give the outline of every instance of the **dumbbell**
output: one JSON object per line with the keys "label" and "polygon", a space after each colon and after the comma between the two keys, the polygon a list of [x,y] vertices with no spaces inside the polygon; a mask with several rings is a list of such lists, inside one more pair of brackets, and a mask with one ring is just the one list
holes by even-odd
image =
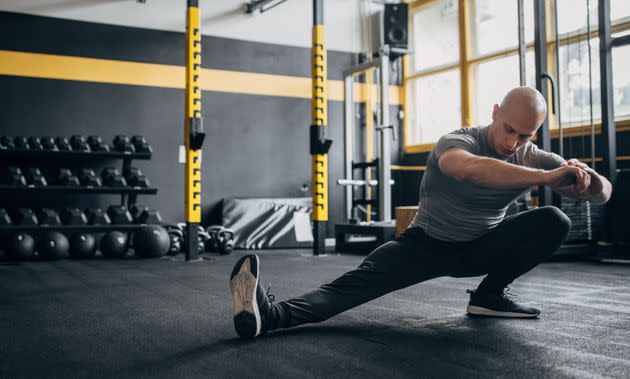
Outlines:
{"label": "dumbbell", "polygon": [[135,206],[132,209],[132,214],[136,224],[162,224],[162,219],[160,213],[156,210],[145,207],[139,208]]}
{"label": "dumbbell", "polygon": [[132,216],[127,207],[123,206],[116,206],[112,205],[108,207],[107,212],[112,224],[132,224],[133,220]]}
{"label": "dumbbell", "polygon": [[143,136],[136,135],[131,138],[131,143],[132,143],[134,147],[136,152],[147,153],[152,153],[152,147],[151,147]]}
{"label": "dumbbell", "polygon": [[70,141],[69,141],[73,151],[79,151],[88,152],[90,151],[90,147],[87,142],[85,136],[79,135],[75,135],[71,136]]}
{"label": "dumbbell", "polygon": [[143,175],[140,169],[133,167],[131,167],[123,173],[125,177],[127,182],[129,186],[136,187],[147,188],[150,184],[147,177]]}
{"label": "dumbbell", "polygon": [[26,137],[21,136],[17,136],[13,139],[16,150],[17,149],[29,149],[28,142],[26,138]]}
{"label": "dumbbell", "polygon": [[7,136],[4,136],[0,137],[0,149],[13,149],[15,148],[15,144],[12,138]]}
{"label": "dumbbell", "polygon": [[76,187],[81,186],[81,184],[78,178],[73,174],[71,170],[63,168],[60,168],[58,174],[56,183],[59,185],[72,187]]}
{"label": "dumbbell", "polygon": [[64,208],[61,212],[61,219],[64,224],[69,225],[87,225],[87,218],[85,214],[81,210],[77,208]]}
{"label": "dumbbell", "polygon": [[40,138],[40,142],[44,150],[50,150],[54,151],[58,149],[53,138],[49,136],[45,136]]}
{"label": "dumbbell", "polygon": [[226,255],[231,253],[234,247],[234,231],[219,225],[207,227],[207,232],[209,236],[208,247],[207,251],[218,252],[223,255]]}
{"label": "dumbbell", "polygon": [[63,137],[58,137],[55,139],[55,143],[59,151],[72,151],[71,145],[70,144],[67,138]]}
{"label": "dumbbell", "polygon": [[97,136],[89,136],[87,140],[87,142],[90,147],[92,151],[106,151],[106,152],[110,151],[109,146],[103,141],[101,137]]}
{"label": "dumbbell", "polygon": [[111,220],[107,214],[102,209],[98,208],[89,208],[85,210],[89,225],[102,224],[111,224]]}
{"label": "dumbbell", "polygon": [[21,169],[18,167],[13,166],[9,166],[8,169],[8,182],[10,185],[23,187],[27,186],[27,182],[26,179],[23,174]]}
{"label": "dumbbell", "polygon": [[102,185],[101,178],[97,177],[93,169],[87,169],[79,169],[78,174],[78,178],[81,184],[82,185],[88,187],[97,187]]}
{"label": "dumbbell", "polygon": [[183,231],[181,227],[177,225],[166,225],[165,227],[169,236],[171,241],[168,253],[167,254],[172,256],[176,255],[180,253],[183,241]]}
{"label": "dumbbell", "polygon": [[11,218],[15,221],[17,225],[35,226],[39,224],[39,220],[35,214],[31,209],[27,208],[18,208],[15,212],[14,217]]}
{"label": "dumbbell", "polygon": [[12,225],[12,220],[8,212],[4,208],[0,208],[0,225]]}
{"label": "dumbbell", "polygon": [[26,177],[27,181],[30,185],[39,186],[47,186],[48,184],[45,177],[42,175],[41,171],[37,168],[28,168],[26,172]]}
{"label": "dumbbell", "polygon": [[117,168],[104,168],[102,172],[101,171],[101,176],[103,180],[104,185],[115,187],[123,187],[128,185],[124,177],[121,176]]}
{"label": "dumbbell", "polygon": [[39,138],[34,136],[30,136],[27,141],[30,150],[43,150],[43,147],[41,143]]}
{"label": "dumbbell", "polygon": [[58,214],[55,210],[48,208],[41,208],[37,214],[39,221],[40,224],[51,225],[59,225],[61,224],[61,220]]}
{"label": "dumbbell", "polygon": [[136,151],[128,136],[122,135],[118,135],[114,138],[113,142],[115,149],[120,152],[128,152],[132,153]]}

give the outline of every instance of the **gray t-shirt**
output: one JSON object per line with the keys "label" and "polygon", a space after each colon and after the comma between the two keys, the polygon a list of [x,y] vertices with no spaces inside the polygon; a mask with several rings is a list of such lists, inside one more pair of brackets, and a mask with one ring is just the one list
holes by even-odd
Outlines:
{"label": "gray t-shirt", "polygon": [[458,147],[476,155],[499,159],[512,164],[548,170],[557,168],[565,162],[563,158],[555,154],[543,151],[530,141],[522,146],[513,154],[506,158],[501,158],[490,147],[488,141],[488,125],[457,130],[442,136],[428,156],[426,170],[420,186],[420,194],[419,209],[410,227],[421,227],[429,236],[442,240],[454,242],[469,241],[480,237],[498,225],[504,218],[509,204],[534,188],[502,189],[488,188],[457,180],[444,174],[438,166],[438,157],[449,148]]}

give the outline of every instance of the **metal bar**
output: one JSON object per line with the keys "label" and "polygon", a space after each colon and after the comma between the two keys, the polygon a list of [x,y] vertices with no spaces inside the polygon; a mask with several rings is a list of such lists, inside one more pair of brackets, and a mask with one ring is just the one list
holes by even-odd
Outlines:
{"label": "metal bar", "polygon": [[[354,151],[355,119],[353,99],[353,88],[354,80],[352,76],[346,76],[344,79],[344,121],[344,176],[347,178],[353,178],[352,162],[354,158]],[[353,218],[353,188],[348,186],[345,190],[345,202],[346,220],[349,220]]]}
{"label": "metal bar", "polygon": [[[541,92],[545,99],[548,99],[547,83],[544,79],[544,74],[546,74],[547,62],[546,37],[546,23],[545,0],[534,0],[535,40],[534,38],[535,58],[536,80],[536,88]],[[546,151],[551,151],[551,142],[549,126],[549,117],[547,115],[537,133],[537,137],[541,144],[540,148]],[[552,204],[552,194],[551,189],[542,185],[539,189],[539,205],[543,206]]]}
{"label": "metal bar", "polygon": [[[388,128],[379,129],[379,152],[378,179],[382,183],[388,183],[391,179],[391,148],[392,130]],[[381,54],[379,74],[380,84],[380,125],[390,125],[389,112],[388,87],[389,85],[389,58],[387,49],[383,49],[383,54]],[[378,217],[379,221],[389,221],[392,219],[391,212],[391,187],[388,185],[380,185],[378,188]]]}
{"label": "metal bar", "polygon": [[614,114],[613,102],[612,57],[612,42],[610,16],[610,0],[600,0],[598,7],[599,20],[600,62],[600,76],[602,133],[602,154],[604,159],[603,164],[604,175],[614,184],[617,175],[616,150],[616,138]]}
{"label": "metal bar", "polygon": [[612,46],[615,47],[622,46],[630,44],[630,34],[615,38],[612,39]]}
{"label": "metal bar", "polygon": [[564,139],[561,112],[562,106],[561,99],[560,78],[559,49],[560,45],[559,41],[558,20],[558,13],[557,0],[554,0],[554,22],[555,44],[555,48],[556,54],[555,58],[556,62],[556,73],[558,80],[557,85],[557,89],[556,93],[558,106],[556,111],[558,123],[559,153],[560,156],[564,156],[564,144],[563,137]]}
{"label": "metal bar", "polygon": [[369,69],[374,67],[378,67],[380,64],[380,57],[369,62],[366,62],[352,67],[343,71],[343,74],[344,78],[358,74],[363,72]]}
{"label": "metal bar", "polygon": [[519,82],[522,87],[526,85],[526,65],[525,59],[526,45],[525,41],[524,20],[524,7],[523,0],[518,0],[517,3],[518,30],[518,41],[519,63]]}
{"label": "metal bar", "polygon": [[[591,149],[592,167],[595,168],[595,131],[593,111],[592,84],[592,57],[591,38],[587,39],[588,63],[589,92],[589,107],[591,140],[590,141]],[[586,4],[587,30],[590,30],[590,1],[586,0]]]}

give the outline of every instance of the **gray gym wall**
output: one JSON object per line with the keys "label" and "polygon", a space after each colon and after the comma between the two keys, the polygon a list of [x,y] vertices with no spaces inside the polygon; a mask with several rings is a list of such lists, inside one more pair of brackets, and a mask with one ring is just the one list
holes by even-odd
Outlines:
{"label": "gray gym wall", "polygon": [[[159,191],[157,196],[139,196],[137,203],[158,209],[167,222],[183,221],[184,167],[178,161],[178,150],[183,141],[184,91],[180,89],[10,76],[0,76],[0,135],[44,136],[99,135],[109,142],[116,134],[145,135],[155,151],[151,160],[135,162]],[[310,197],[311,168],[308,150],[308,126],[310,122],[310,99],[203,91],[202,95],[204,124],[207,137],[203,149],[203,188],[204,220],[212,223],[216,202],[225,197]],[[0,50],[8,50],[184,66],[184,34],[180,33],[66,20],[0,11]],[[202,44],[203,68],[310,77],[310,49],[306,48],[244,41],[204,35]],[[329,130],[335,142],[330,153],[330,221],[328,232],[332,237],[332,224],[343,221],[343,190],[334,183],[343,176],[342,102],[329,101]],[[80,196],[2,198],[0,205],[44,206],[54,200],[54,206],[104,206],[119,203],[119,196]],[[341,80],[343,70],[357,63],[357,53],[328,51],[328,79]],[[392,153],[394,165],[399,162],[400,149],[395,145]],[[395,116],[399,108],[391,106],[392,121],[399,127]],[[120,160],[104,165],[121,167]],[[396,70],[391,76],[399,83],[399,74]],[[86,166],[85,162],[74,162],[73,166]],[[301,192],[304,184],[309,186],[308,192]]]}

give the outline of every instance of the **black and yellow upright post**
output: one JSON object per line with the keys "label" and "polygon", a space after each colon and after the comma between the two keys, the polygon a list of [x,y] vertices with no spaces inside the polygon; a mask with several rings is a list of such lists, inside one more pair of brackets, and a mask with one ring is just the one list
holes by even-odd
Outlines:
{"label": "black and yellow upright post", "polygon": [[205,135],[203,131],[201,112],[201,96],[200,79],[201,57],[201,35],[199,17],[199,7],[198,0],[187,0],[186,35],[186,84],[185,107],[185,133],[184,137],[186,150],[185,181],[185,212],[187,237],[184,242],[185,260],[190,261],[199,259],[198,244],[198,226],[201,220],[201,149]]}
{"label": "black and yellow upright post", "polygon": [[327,61],[325,45],[323,14],[323,0],[313,0],[312,62],[312,122],[310,128],[310,153],[312,157],[312,184],[313,204],[312,208],[314,241],[313,250],[313,255],[320,255],[325,253],[325,246],[326,226],[328,219],[328,151],[333,141],[326,138],[327,112]]}

